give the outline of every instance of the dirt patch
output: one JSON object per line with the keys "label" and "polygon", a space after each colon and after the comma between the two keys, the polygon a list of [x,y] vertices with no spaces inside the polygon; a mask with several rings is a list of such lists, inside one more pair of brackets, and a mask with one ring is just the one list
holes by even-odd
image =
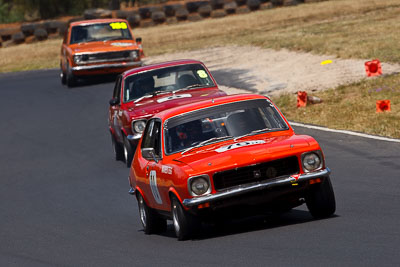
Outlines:
{"label": "dirt patch", "polygon": [[[356,82],[366,78],[364,62],[372,59],[361,60],[347,59],[340,59],[333,56],[324,56],[307,53],[284,50],[277,51],[269,49],[263,49],[255,47],[231,46],[225,47],[216,47],[192,51],[188,51],[151,57],[146,59],[146,64],[179,59],[195,59],[204,62],[213,74],[219,85],[229,93],[248,92],[253,92],[270,96],[301,91],[305,91],[312,92],[336,87],[340,85]],[[400,64],[394,64],[382,63],[382,68],[383,74],[390,74],[400,72]],[[332,60],[330,64],[320,65],[324,60]]]}

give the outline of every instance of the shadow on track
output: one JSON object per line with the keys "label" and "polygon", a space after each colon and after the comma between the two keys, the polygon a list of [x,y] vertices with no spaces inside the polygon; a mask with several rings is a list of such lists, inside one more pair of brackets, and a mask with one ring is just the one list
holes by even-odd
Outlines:
{"label": "shadow on track", "polygon": [[119,74],[109,74],[105,75],[101,75],[85,77],[79,77],[77,80],[75,85],[70,87],[67,87],[65,84],[65,88],[70,89],[75,89],[81,87],[91,86],[101,84],[111,83],[114,85],[116,79],[118,75]]}
{"label": "shadow on track", "polygon": [[[313,218],[308,211],[298,210],[294,209],[288,212],[279,214],[274,213],[261,215],[256,215],[249,217],[224,220],[217,223],[204,223],[197,234],[190,240],[193,241],[198,241],[226,236],[271,229],[288,226],[312,222],[313,221],[324,220],[339,217],[338,215],[334,215],[328,218],[318,219]],[[165,237],[176,238],[172,223],[168,223],[167,231],[158,235]],[[142,232],[144,230],[138,230]]]}

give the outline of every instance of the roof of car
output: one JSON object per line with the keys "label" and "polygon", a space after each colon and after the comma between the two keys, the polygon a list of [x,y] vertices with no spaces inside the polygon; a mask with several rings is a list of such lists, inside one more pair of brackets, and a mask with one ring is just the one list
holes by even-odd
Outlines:
{"label": "roof of car", "polygon": [[196,60],[186,59],[182,59],[184,60],[177,60],[159,63],[148,65],[132,69],[127,71],[123,73],[123,77],[129,76],[129,75],[141,72],[152,70],[156,69],[161,68],[172,66],[190,64],[200,64],[205,65],[201,62]]}
{"label": "roof of car", "polygon": [[83,25],[87,24],[91,24],[106,23],[119,22],[123,21],[127,23],[128,22],[124,19],[94,19],[90,20],[83,20],[72,22],[69,24],[72,26]]}
{"label": "roof of car", "polygon": [[218,105],[241,101],[251,100],[256,99],[269,99],[268,97],[260,95],[254,94],[234,94],[232,95],[224,96],[192,103],[183,105],[162,111],[153,116],[164,119],[188,112],[194,111],[200,109]]}

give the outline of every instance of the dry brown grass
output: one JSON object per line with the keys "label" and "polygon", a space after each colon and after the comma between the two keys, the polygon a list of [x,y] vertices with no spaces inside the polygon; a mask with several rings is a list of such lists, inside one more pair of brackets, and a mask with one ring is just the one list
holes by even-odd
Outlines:
{"label": "dry brown grass", "polygon": [[[387,136],[395,138],[400,138],[400,75],[395,75],[376,78],[369,78],[361,82],[313,94],[309,94],[322,98],[324,103],[309,105],[304,108],[296,108],[297,97],[293,94],[287,94],[273,99],[288,119],[299,122],[326,126],[331,128],[357,131],[377,135]],[[390,99],[391,105],[391,112],[376,113],[376,100]]]}
{"label": "dry brown grass", "polygon": [[135,30],[136,35],[142,36],[148,54],[152,55],[182,50],[188,50],[202,48],[209,46],[232,44],[257,46],[276,49],[285,48],[296,50],[310,51],[314,53],[337,55],[343,58],[379,58],[383,61],[392,62],[400,62],[400,47],[396,44],[400,43],[400,18],[397,14],[400,10],[400,2],[396,0],[339,0],[300,5],[295,7],[290,7],[260,11],[242,15],[232,16],[220,19],[206,20],[195,23],[190,23]]}
{"label": "dry brown grass", "polygon": [[[236,15],[218,19],[209,19],[194,23],[189,22],[148,28],[139,28],[134,30],[135,35],[143,38],[145,51],[148,56],[177,51],[203,48],[209,46],[218,46],[230,44],[245,45],[253,45],[273,49],[287,48],[293,50],[309,51],[314,53],[336,55],[343,58],[378,58],[382,61],[391,62],[400,62],[400,34],[400,15],[400,0],[333,0],[322,2],[304,4],[297,6],[265,10],[242,15]],[[0,49],[0,72],[46,68],[58,68],[58,56],[61,40],[51,40],[44,42]]]}
{"label": "dry brown grass", "polygon": [[55,39],[51,40],[48,40],[44,42],[29,44],[23,44],[16,46],[9,47],[0,49],[0,72],[21,71],[39,69],[54,68],[59,67],[59,58],[62,40],[60,39]]}

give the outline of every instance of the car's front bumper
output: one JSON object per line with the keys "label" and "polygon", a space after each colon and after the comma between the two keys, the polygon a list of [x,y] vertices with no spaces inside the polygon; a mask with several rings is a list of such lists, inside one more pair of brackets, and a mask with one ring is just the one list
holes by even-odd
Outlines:
{"label": "car's front bumper", "polygon": [[315,172],[310,173],[302,174],[297,177],[292,176],[271,180],[238,186],[230,189],[207,195],[183,200],[183,204],[187,207],[193,207],[201,204],[214,202],[241,195],[252,192],[268,189],[279,186],[294,185],[314,179],[328,177],[330,173],[330,169],[326,167],[326,169]]}
{"label": "car's front bumper", "polygon": [[123,69],[127,68],[138,67],[143,65],[143,61],[136,61],[132,62],[127,62],[113,63],[109,63],[90,65],[83,65],[72,67],[72,70],[75,74],[75,72],[86,71],[93,71],[115,69]]}

